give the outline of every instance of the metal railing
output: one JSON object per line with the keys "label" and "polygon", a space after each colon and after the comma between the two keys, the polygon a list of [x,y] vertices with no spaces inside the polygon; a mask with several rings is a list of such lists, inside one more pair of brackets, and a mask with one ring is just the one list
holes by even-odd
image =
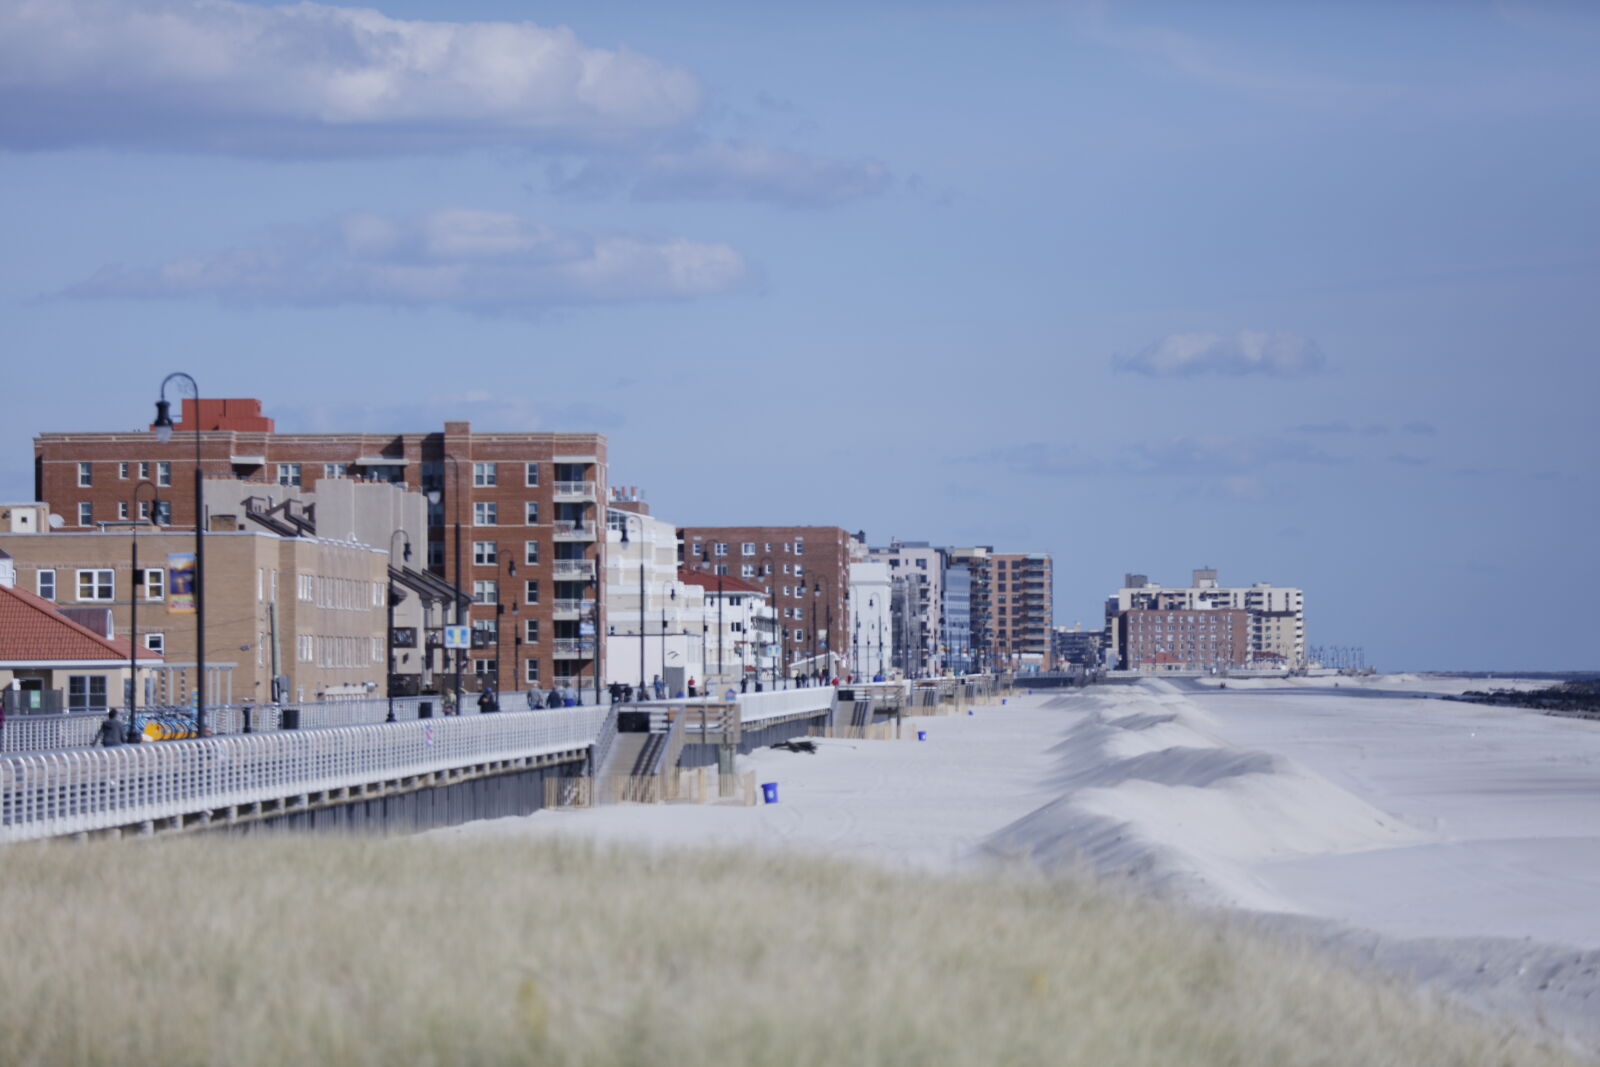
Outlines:
{"label": "metal railing", "polygon": [[595,648],[595,643],[594,639],[574,638],[558,638],[553,640],[553,651],[555,655],[570,658],[587,658],[593,655]]}
{"label": "metal railing", "polygon": [[555,499],[571,498],[592,499],[595,494],[595,481],[558,481],[553,484],[553,495]]}
{"label": "metal railing", "polygon": [[801,689],[741,694],[738,698],[741,721],[745,724],[810,712],[821,713],[832,708],[836,692],[833,687],[809,687]]}
{"label": "metal railing", "polygon": [[553,523],[553,539],[557,541],[591,541],[595,539],[596,531],[595,523],[591,521],[557,520]]}
{"label": "metal railing", "polygon": [[594,707],[287,732],[0,757],[0,842],[50,837],[142,824],[406,778],[475,765],[578,750],[593,745],[606,711]]}
{"label": "metal railing", "polygon": [[552,607],[554,614],[558,617],[565,615],[592,616],[597,602],[591,599],[558,598],[553,600]]}
{"label": "metal railing", "polygon": [[586,579],[592,576],[594,572],[594,561],[586,559],[579,560],[567,559],[561,559],[553,561],[552,568],[552,577],[557,580],[571,580],[579,578]]}
{"label": "metal railing", "polygon": [[[64,714],[8,715],[0,732],[0,752],[33,751],[91,746],[97,743],[101,727],[106,720],[105,712],[79,712]],[[126,728],[126,721],[122,718],[122,725]]]}

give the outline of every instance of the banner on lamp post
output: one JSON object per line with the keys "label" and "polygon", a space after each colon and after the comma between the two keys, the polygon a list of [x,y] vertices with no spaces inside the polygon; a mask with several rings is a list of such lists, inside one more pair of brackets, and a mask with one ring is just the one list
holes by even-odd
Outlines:
{"label": "banner on lamp post", "polygon": [[195,553],[168,553],[168,566],[167,609],[170,614],[196,614],[195,579]]}

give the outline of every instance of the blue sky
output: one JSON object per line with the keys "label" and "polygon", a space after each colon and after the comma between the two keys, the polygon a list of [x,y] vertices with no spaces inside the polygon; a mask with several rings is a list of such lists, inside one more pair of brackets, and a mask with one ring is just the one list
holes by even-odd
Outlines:
{"label": "blue sky", "polygon": [[1600,195],[1600,16],[1574,3],[1077,3],[547,4],[402,0],[377,6],[0,0],[0,320],[11,403],[0,432],[0,496],[30,498],[34,432],[139,426],[168,370],[190,371],[208,395],[259,396],[284,430],[429,429],[461,417],[484,429],[600,430],[610,435],[613,482],[643,486],[657,513],[684,523],[817,522],[896,537],[1055,553],[1057,622],[1093,624],[1126,570],[1174,585],[1205,564],[1227,580],[1304,586],[1312,644],[1360,645],[1383,668],[1596,668],[1600,624],[1583,600],[1600,582],[1594,542]]}

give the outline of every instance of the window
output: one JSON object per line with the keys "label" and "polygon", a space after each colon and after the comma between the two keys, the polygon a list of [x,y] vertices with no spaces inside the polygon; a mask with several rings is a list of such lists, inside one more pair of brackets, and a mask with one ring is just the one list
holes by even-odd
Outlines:
{"label": "window", "polygon": [[89,526],[93,524],[93,511],[91,502],[80,502],[78,505],[78,525],[83,526]]}
{"label": "window", "polygon": [[536,525],[538,522],[538,501],[525,501],[525,525]]}
{"label": "window", "polygon": [[757,545],[753,542],[743,542],[741,545],[741,554],[747,556],[755,555]]}
{"label": "window", "polygon": [[156,470],[157,474],[156,483],[158,486],[169,487],[172,485],[172,471],[170,461],[158,461],[156,465]]}
{"label": "window", "polygon": [[525,643],[538,643],[540,639],[539,620],[535,619],[529,619],[524,621],[524,639]]}
{"label": "window", "polygon": [[144,635],[144,645],[147,650],[163,654],[165,650],[164,633],[158,632],[149,632]]}
{"label": "window", "polygon": [[526,604],[535,604],[539,602],[540,598],[540,581],[536,580],[526,580],[524,600]]}
{"label": "window", "polygon": [[89,462],[77,462],[77,485],[80,487],[88,487],[92,486],[92,464]]}
{"label": "window", "polygon": [[490,541],[474,541],[473,546],[473,565],[497,565],[497,543]]}
{"label": "window", "polygon": [[782,588],[782,596],[791,596],[793,591],[791,585],[784,585]]}
{"label": "window", "polygon": [[298,463],[282,463],[276,465],[277,479],[278,484],[282,486],[300,486],[302,482],[302,465]]}
{"label": "window", "polygon": [[300,573],[297,577],[297,598],[298,602],[311,603],[314,598],[314,581],[311,575]]}
{"label": "window", "polygon": [[119,478],[122,480],[128,480],[130,473],[130,463],[126,461],[119,462]]}
{"label": "window", "polygon": [[535,659],[530,659],[525,662],[524,668],[525,670],[525,682],[531,686],[536,686],[540,683],[539,661]]}
{"label": "window", "polygon": [[118,503],[118,517],[122,520],[127,520],[129,517],[129,507],[127,502],[123,501]]}
{"label": "window", "polygon": [[525,465],[525,485],[530,487],[539,486],[538,464],[535,462],[527,462]]}
{"label": "window", "polygon": [[530,540],[525,542],[525,563],[531,565],[539,564],[539,542]]}
{"label": "window", "polygon": [[163,595],[164,579],[163,568],[141,568],[142,572],[142,598],[146,600],[161,600]]}
{"label": "window", "polygon": [[77,600],[82,601],[110,601],[114,599],[114,571],[110,569],[85,569],[77,571]]}
{"label": "window", "polygon": [[473,602],[479,604],[493,604],[498,603],[497,581],[492,580],[475,580],[473,584]]}
{"label": "window", "polygon": [[473,467],[473,486],[478,487],[492,487],[497,485],[497,464],[492,462],[474,462]]}
{"label": "window", "polygon": [[68,679],[69,711],[103,711],[108,708],[107,695],[107,679],[100,675],[70,675]]}
{"label": "window", "polygon": [[796,577],[802,577],[804,572],[802,564],[795,564],[794,567],[793,572]]}
{"label": "window", "polygon": [[803,541],[797,539],[794,543],[794,554],[798,555],[802,555],[804,551]]}
{"label": "window", "polygon": [[494,678],[497,674],[497,662],[492,659],[478,659],[473,661],[473,673],[480,678]]}
{"label": "window", "polygon": [[729,574],[729,567],[725,564],[717,564],[714,568],[714,573],[717,575],[723,575],[725,576]]}
{"label": "window", "polygon": [[429,569],[442,571],[444,564],[444,545],[442,541],[432,540],[427,545],[428,553],[427,565]]}
{"label": "window", "polygon": [[36,581],[37,594],[43,599],[51,601],[56,600],[56,573],[54,569],[42,569],[37,572]]}
{"label": "window", "polygon": [[726,556],[728,551],[728,544],[724,542],[716,542],[713,547],[715,556]]}
{"label": "window", "polygon": [[474,524],[480,526],[490,526],[497,525],[497,503],[492,501],[479,501],[474,503]]}
{"label": "window", "polygon": [[756,567],[752,564],[745,564],[741,566],[741,578],[751,578],[756,576]]}
{"label": "window", "polygon": [[344,463],[325,463],[323,466],[323,477],[328,478],[345,477],[348,473],[348,464]]}

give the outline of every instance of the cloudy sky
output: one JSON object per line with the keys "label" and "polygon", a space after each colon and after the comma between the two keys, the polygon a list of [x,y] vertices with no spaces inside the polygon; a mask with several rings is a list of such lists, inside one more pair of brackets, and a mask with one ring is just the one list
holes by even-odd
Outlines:
{"label": "cloudy sky", "polygon": [[598,430],[610,435],[613,483],[641,485],[657,513],[684,523],[811,522],[895,537],[1055,553],[1057,622],[1098,624],[1102,599],[1131,570],[1172,585],[1209,564],[1227,581],[1303,585],[1312,644],[1361,646],[1383,668],[1600,668],[1596,391],[1600,306],[1600,17],[1590,5],[1542,0],[1371,3],[905,2],[536,4],[494,0],[392,0],[375,7],[196,0],[0,0],[0,325],[9,403],[0,430],[0,497],[31,499],[34,432],[140,426],[167,371],[188,370],[209,396],[260,396],[282,430],[426,430],[462,418],[483,429]]}

